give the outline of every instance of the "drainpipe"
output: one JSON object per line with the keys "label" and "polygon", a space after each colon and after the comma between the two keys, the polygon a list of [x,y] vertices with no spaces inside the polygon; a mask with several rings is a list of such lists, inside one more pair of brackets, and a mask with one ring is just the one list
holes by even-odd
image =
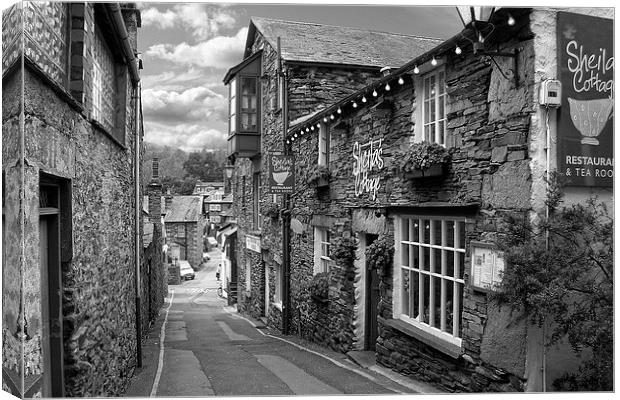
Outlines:
{"label": "drainpipe", "polygon": [[126,65],[128,66],[132,87],[132,99],[134,106],[134,178],[135,200],[135,224],[134,228],[135,234],[135,285],[136,291],[135,295],[136,341],[136,349],[137,366],[142,368],[141,323],[141,298],[140,251],[141,247],[140,228],[141,221],[140,192],[140,133],[138,128],[139,118],[139,102],[141,89],[139,83],[140,79],[137,66],[137,60],[133,49],[132,49],[125,23],[119,3],[112,3],[107,5],[111,15],[113,28],[121,41],[121,47]]}

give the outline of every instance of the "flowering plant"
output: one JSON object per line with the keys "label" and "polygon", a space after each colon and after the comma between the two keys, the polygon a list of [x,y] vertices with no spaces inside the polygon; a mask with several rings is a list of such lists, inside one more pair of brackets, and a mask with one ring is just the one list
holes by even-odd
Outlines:
{"label": "flowering plant", "polygon": [[366,264],[370,270],[375,269],[377,270],[379,274],[383,274],[390,270],[393,263],[394,248],[390,242],[388,241],[386,236],[381,236],[368,246],[365,253],[366,257]]}
{"label": "flowering plant", "polygon": [[277,219],[279,216],[280,209],[279,205],[273,202],[269,202],[271,203],[268,203],[264,206],[263,211],[264,215],[274,219]]}
{"label": "flowering plant", "polygon": [[330,170],[324,165],[313,165],[309,170],[307,174],[307,181],[310,186],[318,186],[322,180],[323,181],[328,182],[331,175]]}
{"label": "flowering plant", "polygon": [[308,288],[312,296],[321,299],[327,299],[329,291],[329,273],[325,272],[315,274],[311,281]]}
{"label": "flowering plant", "polygon": [[412,145],[410,149],[403,154],[401,165],[401,170],[406,173],[415,171],[416,170],[425,170],[434,165],[442,165],[449,161],[449,154],[444,147],[436,143],[432,143],[424,141]]}

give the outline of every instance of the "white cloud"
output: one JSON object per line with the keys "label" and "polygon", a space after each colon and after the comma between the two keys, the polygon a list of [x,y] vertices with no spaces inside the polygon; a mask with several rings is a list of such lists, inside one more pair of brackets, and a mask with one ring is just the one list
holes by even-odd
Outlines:
{"label": "white cloud", "polygon": [[145,121],[145,141],[152,143],[174,147],[187,151],[198,151],[204,149],[221,149],[226,147],[226,136],[221,130],[213,128],[206,128],[202,126],[193,124],[182,124],[170,125],[162,124],[150,121]]}
{"label": "white cloud", "polygon": [[142,92],[142,102],[145,119],[173,124],[187,122],[214,122],[216,119],[223,123],[226,117],[228,104],[227,99],[223,96],[206,87],[201,86],[191,88],[181,91],[154,89],[144,89]]}
{"label": "white cloud", "polygon": [[177,45],[165,44],[159,44],[151,46],[145,53],[148,56],[172,62],[176,64],[203,67],[227,68],[240,62],[242,58],[247,34],[247,28],[243,28],[234,36],[218,36],[195,45],[190,45],[184,42]]}
{"label": "white cloud", "polygon": [[233,11],[221,7],[195,3],[174,5],[171,9],[167,9],[162,12],[156,7],[152,7],[147,9],[142,12],[142,24],[145,26],[153,25],[163,29],[169,29],[175,27],[180,27],[190,32],[197,40],[204,40],[216,36],[223,29],[232,29],[236,23],[236,19]]}

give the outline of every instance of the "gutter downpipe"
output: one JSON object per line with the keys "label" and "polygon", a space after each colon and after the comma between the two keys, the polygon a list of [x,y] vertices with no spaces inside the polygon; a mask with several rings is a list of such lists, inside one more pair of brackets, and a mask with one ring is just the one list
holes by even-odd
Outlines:
{"label": "gutter downpipe", "polygon": [[140,235],[140,219],[141,215],[140,196],[140,144],[141,140],[138,127],[139,117],[139,107],[140,87],[139,83],[140,79],[137,66],[137,60],[131,45],[119,3],[113,3],[108,5],[112,17],[112,21],[116,32],[120,38],[122,45],[122,49],[126,64],[129,70],[132,86],[132,99],[134,107],[133,123],[134,131],[134,172],[135,206],[135,223],[134,227],[135,235],[135,287],[136,291],[135,295],[136,350],[137,368],[142,367],[141,324],[141,287],[140,248],[141,244]]}
{"label": "gutter downpipe", "polygon": [[[283,200],[284,204],[283,211],[282,225],[283,255],[283,294],[283,307],[282,330],[285,335],[289,334],[290,328],[290,231],[290,218],[291,214],[290,205],[290,194],[285,194]],[[284,150],[284,154],[288,155],[290,152],[286,145],[286,138],[288,130],[288,92],[286,82],[286,76],[283,71],[282,66],[282,58],[280,37],[277,37],[277,69],[278,79],[281,78],[282,88],[282,108],[283,128],[282,143]]]}

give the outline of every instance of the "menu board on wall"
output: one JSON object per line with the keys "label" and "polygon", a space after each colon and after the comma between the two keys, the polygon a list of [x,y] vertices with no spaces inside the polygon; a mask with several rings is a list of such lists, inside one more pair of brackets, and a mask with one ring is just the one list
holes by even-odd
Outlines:
{"label": "menu board on wall", "polygon": [[501,283],[502,276],[504,269],[504,258],[503,253],[490,244],[481,242],[471,242],[471,266],[470,283],[475,289],[488,290],[495,288]]}
{"label": "menu board on wall", "polygon": [[613,47],[613,20],[570,13],[558,12],[557,35],[559,78],[562,84],[562,92],[561,107],[558,112],[558,171],[566,177],[566,185],[573,186],[611,187],[613,183],[613,115],[614,100],[613,87],[614,60]]}
{"label": "menu board on wall", "polygon": [[283,155],[280,153],[268,153],[268,163],[269,167],[267,193],[272,194],[291,194],[294,192],[295,184],[295,167],[294,156],[290,155]]}

